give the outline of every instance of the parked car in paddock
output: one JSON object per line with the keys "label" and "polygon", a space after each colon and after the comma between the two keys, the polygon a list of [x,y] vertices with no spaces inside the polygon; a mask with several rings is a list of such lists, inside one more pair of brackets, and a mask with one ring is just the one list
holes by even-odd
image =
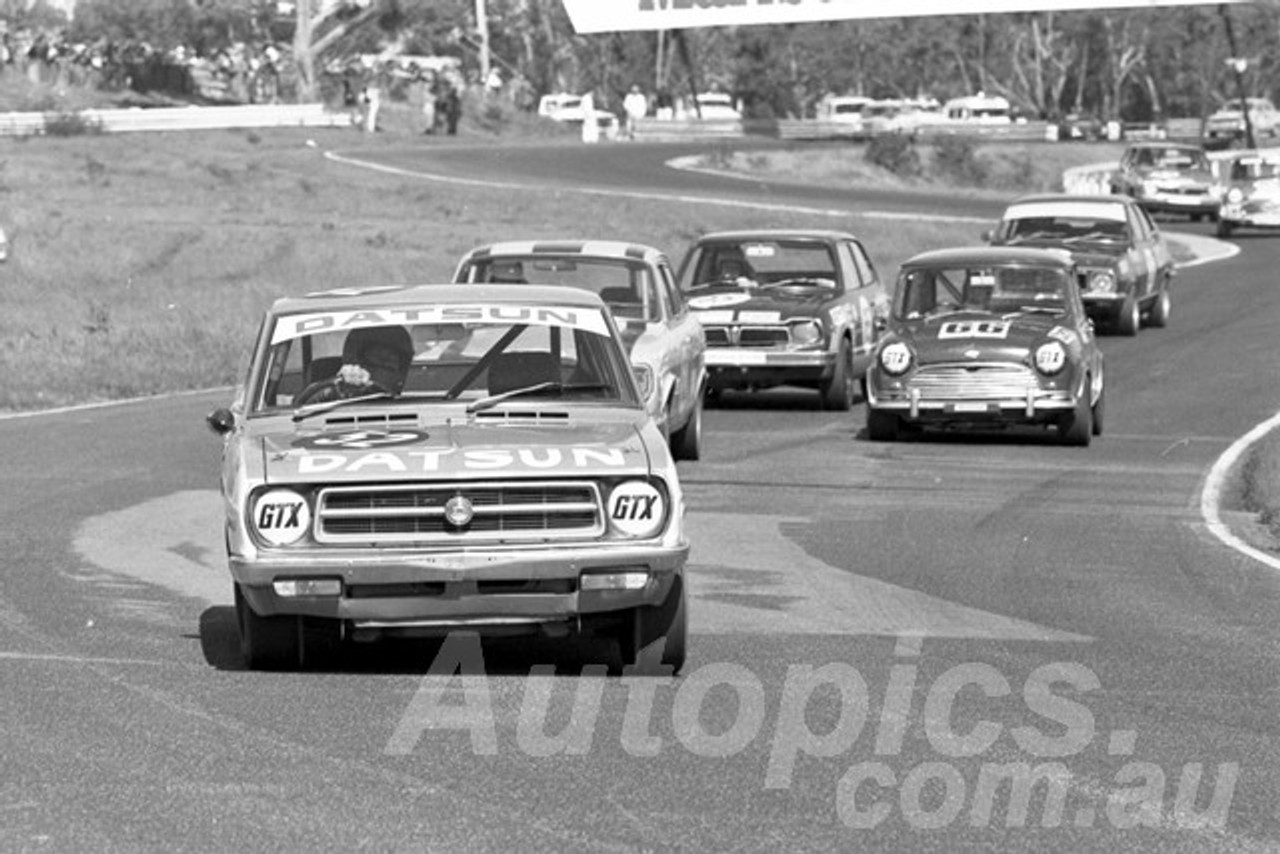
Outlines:
{"label": "parked car in paddock", "polygon": [[706,335],[709,392],[713,397],[725,390],[759,390],[786,384],[817,389],[824,409],[848,410],[859,392],[858,388],[888,310],[888,295],[863,244],[854,235],[840,231],[764,229],[708,233],[697,239],[682,259],[677,280]]}
{"label": "parked car in paddock", "polygon": [[462,258],[454,272],[455,283],[526,283],[569,286],[597,293],[611,310],[640,380],[645,404],[668,440],[676,459],[695,460],[701,457],[703,402],[707,379],[704,332],[677,287],[668,257],[655,247],[616,241],[544,240],[501,242],[473,249]]}
{"label": "parked car in paddock", "polygon": [[684,665],[687,615],[684,575],[688,552],[681,487],[666,442],[646,409],[612,317],[598,296],[566,287],[431,285],[343,290],[279,300],[265,314],[246,376],[230,406],[210,413],[208,422],[224,439],[221,479],[225,531],[242,651],[249,668],[272,669],[308,666],[342,642],[466,631],[602,637],[615,643],[622,662],[648,671]]}
{"label": "parked car in paddock", "polygon": [[1198,145],[1157,141],[1142,141],[1129,144],[1124,151],[1111,181],[1111,193],[1127,195],[1135,199],[1151,214],[1168,213],[1188,216],[1196,222],[1205,217],[1217,218],[1220,189],[1211,163],[1204,149]]}
{"label": "parked car in paddock", "polygon": [[1280,149],[1262,149],[1231,154],[1219,164],[1222,176],[1221,204],[1218,215],[1217,236],[1227,238],[1240,228],[1280,229]]}
{"label": "parked car in paddock", "polygon": [[1015,199],[1005,210],[996,229],[983,235],[994,246],[1060,247],[1069,250],[1074,257],[1084,304],[1090,317],[1125,335],[1135,335],[1142,324],[1160,328],[1168,324],[1171,307],[1170,284],[1175,273],[1174,260],[1162,232],[1139,202],[1127,196],[1040,194]]}
{"label": "parked car in paddock", "polygon": [[[583,103],[583,95],[561,92],[544,95],[539,100],[538,115],[558,122],[580,126],[586,118],[586,109]],[[602,137],[606,139],[615,139],[619,136],[620,124],[617,115],[608,110],[592,107],[591,112]]]}
{"label": "parked car in paddock", "polygon": [[1105,379],[1102,356],[1076,284],[1078,273],[1071,252],[1059,249],[978,246],[928,251],[910,258],[899,270],[888,328],[867,375],[867,434],[871,440],[890,441],[927,425],[955,427],[1037,425],[1055,429],[1064,444],[1085,445],[1103,429]]}

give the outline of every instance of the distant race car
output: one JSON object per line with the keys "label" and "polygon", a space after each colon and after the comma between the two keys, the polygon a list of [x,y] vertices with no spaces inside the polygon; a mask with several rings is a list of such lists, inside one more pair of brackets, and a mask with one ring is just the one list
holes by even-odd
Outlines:
{"label": "distant race car", "polygon": [[639,372],[644,400],[678,459],[697,460],[701,457],[703,402],[706,387],[705,342],[701,326],[690,311],[675,281],[667,255],[654,247],[617,241],[573,240],[505,241],[473,249],[462,258],[454,274],[455,283],[505,282],[571,286],[596,293],[607,303],[617,322],[632,363]]}
{"label": "distant race car", "polygon": [[1091,318],[1109,325],[1121,334],[1134,336],[1142,324],[1160,328],[1168,324],[1171,307],[1170,285],[1175,272],[1174,260],[1162,232],[1139,202],[1127,196],[1044,194],[1017,198],[1005,210],[996,229],[983,236],[994,246],[1060,247],[1071,251],[1078,271],[1084,304]]}
{"label": "distant race car", "polygon": [[231,406],[211,412],[207,421],[224,439],[221,481],[226,541],[244,659],[255,670],[309,666],[348,640],[439,635],[456,630],[503,634],[536,632],[573,641],[579,634],[611,639],[622,663],[655,672],[682,667],[688,626],[684,574],[688,550],[681,486],[664,438],[646,410],[613,320],[598,296],[570,288],[431,285],[343,290],[278,300],[261,323],[247,375]]}
{"label": "distant race car", "polygon": [[1217,233],[1218,237],[1228,237],[1239,228],[1280,229],[1280,149],[1261,149],[1233,154],[1220,163],[1223,179],[1221,205],[1218,216]]}
{"label": "distant race car", "polygon": [[897,279],[888,329],[867,376],[867,434],[871,440],[893,440],[925,426],[976,426],[1037,425],[1054,428],[1064,444],[1085,445],[1103,429],[1104,393],[1103,358],[1077,288],[1075,262],[1066,250],[979,246],[929,251],[915,256],[902,265]]}
{"label": "distant race car", "polygon": [[1205,120],[1203,139],[1205,146],[1212,149],[1246,146],[1247,127],[1252,129],[1255,145],[1265,138],[1274,138],[1280,134],[1280,113],[1270,99],[1261,97],[1251,97],[1244,100],[1248,117],[1248,126],[1245,117],[1246,113],[1239,100],[1226,101]]}
{"label": "distant race car", "polygon": [[1132,196],[1150,213],[1171,213],[1185,215],[1197,221],[1205,217],[1216,218],[1219,205],[1219,189],[1212,165],[1203,148],[1195,144],[1143,141],[1129,144],[1123,153],[1111,182],[1112,193]]}
{"label": "distant race car", "polygon": [[823,408],[847,411],[859,393],[858,387],[888,309],[888,296],[863,244],[854,235],[838,231],[769,229],[708,233],[697,239],[684,257],[679,270],[679,284],[706,333],[709,392],[714,396],[725,390],[755,390],[791,384],[818,390]]}

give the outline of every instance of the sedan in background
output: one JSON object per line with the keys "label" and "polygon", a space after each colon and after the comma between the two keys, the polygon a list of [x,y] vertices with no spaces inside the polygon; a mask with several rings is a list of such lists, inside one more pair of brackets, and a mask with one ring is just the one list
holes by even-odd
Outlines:
{"label": "sedan in background", "polygon": [[1135,335],[1142,324],[1160,328],[1167,325],[1171,307],[1170,284],[1175,272],[1174,259],[1161,231],[1141,204],[1127,196],[1044,194],[1018,198],[1007,207],[996,228],[983,236],[995,246],[1053,247],[1067,249],[1073,257],[1086,310],[1090,317],[1125,335]]}
{"label": "sedan in background", "polygon": [[677,286],[667,255],[654,247],[617,241],[543,240],[502,242],[475,248],[462,258],[453,276],[456,283],[505,283],[563,285],[597,293],[612,312],[640,380],[645,403],[669,442],[676,459],[695,460],[701,458],[703,403],[707,382],[704,333]]}
{"label": "sedan in background", "polygon": [[1133,197],[1150,213],[1169,213],[1189,216],[1193,220],[1217,216],[1219,204],[1219,188],[1212,165],[1205,151],[1199,145],[1151,141],[1131,143],[1123,153],[1111,183],[1112,192]]}
{"label": "sedan in background", "polygon": [[1055,429],[1064,444],[1085,445],[1102,432],[1104,400],[1103,359],[1076,285],[1077,272],[1071,254],[1063,250],[981,246],[929,251],[910,258],[899,270],[889,327],[867,376],[867,434],[872,440],[892,440],[926,425],[951,427],[1037,425]]}
{"label": "sedan in background", "polygon": [[863,244],[854,235],[838,231],[766,229],[711,233],[701,236],[686,253],[679,270],[679,286],[705,331],[710,395],[727,390],[760,390],[785,384],[816,389],[824,409],[845,410],[851,407],[889,307],[887,294]]}

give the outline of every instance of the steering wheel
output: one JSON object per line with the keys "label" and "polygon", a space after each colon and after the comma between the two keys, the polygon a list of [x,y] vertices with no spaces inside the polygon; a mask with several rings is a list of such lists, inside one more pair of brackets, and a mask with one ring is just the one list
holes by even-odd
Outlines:
{"label": "steering wheel", "polygon": [[[293,403],[294,407],[300,407],[316,401],[323,402],[377,393],[392,395],[391,391],[380,383],[374,381],[358,386],[353,386],[341,381],[339,377],[335,376],[313,382],[303,389],[295,398]],[[358,394],[349,393],[350,389],[359,389]]]}

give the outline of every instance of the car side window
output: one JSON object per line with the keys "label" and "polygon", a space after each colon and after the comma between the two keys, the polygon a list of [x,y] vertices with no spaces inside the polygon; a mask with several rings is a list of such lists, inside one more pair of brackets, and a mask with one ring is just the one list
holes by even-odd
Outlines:
{"label": "car side window", "polygon": [[856,242],[848,242],[848,249],[854,261],[862,287],[870,287],[878,281],[878,277],[870,259],[861,245]]}

